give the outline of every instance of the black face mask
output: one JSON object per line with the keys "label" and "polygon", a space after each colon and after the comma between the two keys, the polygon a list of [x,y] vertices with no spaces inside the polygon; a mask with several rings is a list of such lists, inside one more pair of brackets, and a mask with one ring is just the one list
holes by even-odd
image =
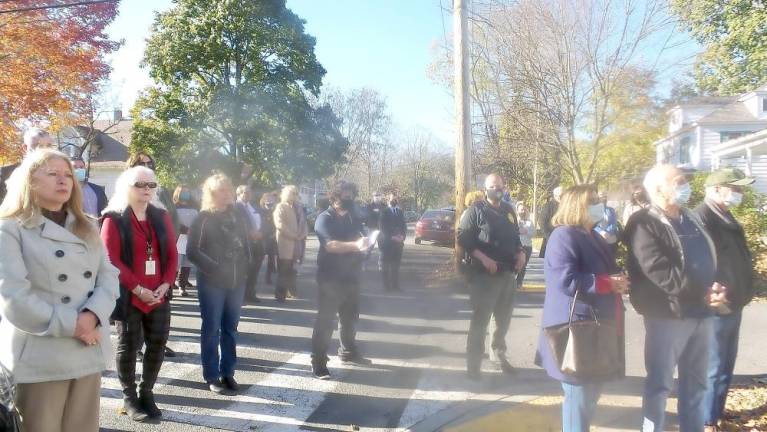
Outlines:
{"label": "black face mask", "polygon": [[396,207],[398,205],[398,201],[396,200],[391,200],[390,199],[389,204],[392,207]]}
{"label": "black face mask", "polygon": [[341,209],[348,211],[352,209],[354,205],[354,200],[352,199],[341,199],[340,201],[340,205]]}
{"label": "black face mask", "polygon": [[486,190],[486,195],[488,199],[488,200],[495,201],[499,201],[501,200],[503,196],[503,191],[501,190],[489,189]]}

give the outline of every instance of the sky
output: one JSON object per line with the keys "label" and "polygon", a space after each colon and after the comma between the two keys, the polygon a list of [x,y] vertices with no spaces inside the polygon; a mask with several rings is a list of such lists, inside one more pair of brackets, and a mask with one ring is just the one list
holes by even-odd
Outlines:
{"label": "sky", "polygon": [[[432,132],[444,147],[451,141],[453,103],[451,94],[428,77],[427,68],[432,61],[433,46],[444,38],[445,30],[449,36],[451,20],[450,14],[444,16],[444,24],[439,0],[287,0],[288,7],[305,21],[306,32],[316,38],[315,54],[327,72],[322,84],[345,89],[369,87],[379,91],[386,99],[395,125],[403,130],[415,127],[422,127]],[[111,38],[126,41],[119,51],[112,56],[113,71],[105,98],[111,104],[127,113],[141,90],[152,84],[147,71],[139,67],[155,12],[169,9],[171,0],[122,0],[120,14],[108,30]],[[446,5],[452,0],[443,0]]]}

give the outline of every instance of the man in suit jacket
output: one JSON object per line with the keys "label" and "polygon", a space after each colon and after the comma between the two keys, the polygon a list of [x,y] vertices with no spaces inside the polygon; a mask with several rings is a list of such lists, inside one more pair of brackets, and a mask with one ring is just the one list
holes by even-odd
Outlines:
{"label": "man in suit jacket", "polygon": [[543,231],[544,236],[539,253],[540,258],[545,258],[545,252],[549,237],[553,231],[554,228],[551,221],[558,208],[560,199],[562,192],[562,187],[558,186],[552,190],[552,199],[549,200],[544,207],[541,214],[540,221]]}
{"label": "man in suit jacket", "polygon": [[398,206],[398,199],[395,193],[388,194],[388,207],[381,212],[380,223],[380,232],[378,242],[379,248],[381,252],[381,265],[384,287],[388,291],[401,291],[399,280],[399,272],[407,229],[403,211]]}
{"label": "man in suit jacket", "polygon": [[100,217],[102,212],[106,207],[108,201],[104,187],[88,181],[88,173],[85,162],[81,159],[73,159],[74,173],[76,178],[79,182],[82,190],[83,202],[83,209],[85,213],[96,218]]}
{"label": "man in suit jacket", "polygon": [[[44,130],[37,128],[30,128],[24,135],[25,152],[30,152],[38,148],[54,148],[55,144],[51,135]],[[19,162],[13,164],[1,167],[0,168],[0,203],[3,201],[7,192],[6,187],[6,182],[10,177],[13,172],[20,164]]]}

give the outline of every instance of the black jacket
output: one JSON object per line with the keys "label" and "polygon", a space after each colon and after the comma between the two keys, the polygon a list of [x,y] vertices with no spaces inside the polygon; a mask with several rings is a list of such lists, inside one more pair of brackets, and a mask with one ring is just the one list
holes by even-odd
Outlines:
{"label": "black jacket", "polygon": [[[638,211],[631,217],[624,233],[624,239],[628,248],[627,268],[631,282],[630,300],[637,312],[643,315],[667,318],[682,318],[684,308],[706,307],[705,294],[700,292],[700,287],[695,287],[684,270],[684,255],[679,237],[664,214],[657,207],[649,207]],[[715,263],[716,256],[712,242],[699,218],[690,210],[683,209],[683,215],[693,222],[705,236]]]}
{"label": "black jacket", "polygon": [[716,250],[717,262],[716,281],[728,289],[727,296],[730,303],[730,309],[739,310],[751,301],[754,293],[753,284],[753,276],[752,257],[747,244],[744,231],[742,227],[729,211],[723,211],[707,199],[694,210],[700,218],[713,242]]}
{"label": "black jacket", "polygon": [[6,181],[8,180],[15,169],[21,164],[18,163],[8,165],[6,166],[0,167],[0,204],[3,201],[7,193]]}
{"label": "black jacket", "polygon": [[227,289],[233,289],[244,285],[251,257],[251,250],[249,238],[249,223],[244,214],[234,207],[222,212],[201,211],[191,227],[187,245],[187,257],[199,268],[207,282],[212,288]]}
{"label": "black jacket", "polygon": [[[468,208],[462,215],[457,233],[457,241],[467,254],[471,254],[476,248],[492,259],[499,263],[502,270],[512,271],[515,261],[515,256],[522,248],[516,214],[513,208],[509,203],[502,201],[499,209],[494,208],[487,202],[483,201]],[[477,264],[475,268],[481,268]]]}
{"label": "black jacket", "polygon": [[[119,232],[121,245],[120,260],[129,267],[133,265],[133,252],[132,211],[129,207],[122,214],[115,212],[111,212],[104,215],[101,219],[102,223],[104,218],[112,218]],[[165,248],[168,238],[168,233],[166,229],[164,215],[167,211],[155,207],[150,204],[147,209],[147,219],[151,225],[157,237],[160,262],[159,274],[163,274],[164,270],[167,265],[167,254]],[[110,319],[117,321],[122,321],[126,319],[129,305],[131,304],[131,298],[129,290],[124,286],[120,284],[120,294],[117,300],[115,308]],[[172,296],[173,289],[168,290],[168,297]]]}
{"label": "black jacket", "polygon": [[397,209],[397,215],[395,215],[392,208],[387,207],[381,211],[380,224],[380,235],[378,243],[380,249],[385,252],[386,251],[393,248],[401,248],[403,243],[391,241],[391,237],[399,235],[406,236],[407,232],[407,225],[404,218],[404,213],[401,209]]}

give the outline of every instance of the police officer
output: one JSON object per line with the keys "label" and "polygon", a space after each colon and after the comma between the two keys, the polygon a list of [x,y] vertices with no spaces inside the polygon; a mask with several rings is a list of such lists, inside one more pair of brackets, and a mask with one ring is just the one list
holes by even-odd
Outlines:
{"label": "police officer", "polygon": [[485,349],[485,338],[491,316],[495,319],[495,329],[491,345],[495,359],[504,373],[510,374],[515,371],[507,359],[505,337],[509,328],[516,288],[516,274],[525,265],[525,255],[521,244],[516,216],[512,206],[503,200],[504,186],[503,180],[499,175],[491,174],[485,180],[485,200],[470,207],[462,216],[457,233],[457,240],[464,249],[470,261],[470,271],[469,284],[472,309],[473,311],[467,341],[467,372],[470,379],[477,381],[480,377],[481,364]]}
{"label": "police officer", "polygon": [[360,281],[363,257],[370,245],[368,237],[362,236],[363,226],[353,213],[357,189],[353,183],[342,181],[335,185],[330,194],[330,207],[319,215],[315,223],[315,231],[320,244],[317,260],[318,308],[312,338],[312,368],[314,376],[320,379],[328,379],[330,374],[327,368],[328,357],[326,353],[332,337],[336,315],[340,319],[339,332],[340,346],[338,353],[342,363],[371,364],[360,353],[356,345],[356,326],[359,316]]}
{"label": "police officer", "polygon": [[399,276],[400,267],[407,230],[407,226],[404,217],[404,213],[398,206],[398,200],[395,192],[388,194],[388,206],[381,215],[380,226],[380,234],[378,240],[378,245],[381,252],[381,268],[383,279],[384,287],[386,291],[401,291]]}

